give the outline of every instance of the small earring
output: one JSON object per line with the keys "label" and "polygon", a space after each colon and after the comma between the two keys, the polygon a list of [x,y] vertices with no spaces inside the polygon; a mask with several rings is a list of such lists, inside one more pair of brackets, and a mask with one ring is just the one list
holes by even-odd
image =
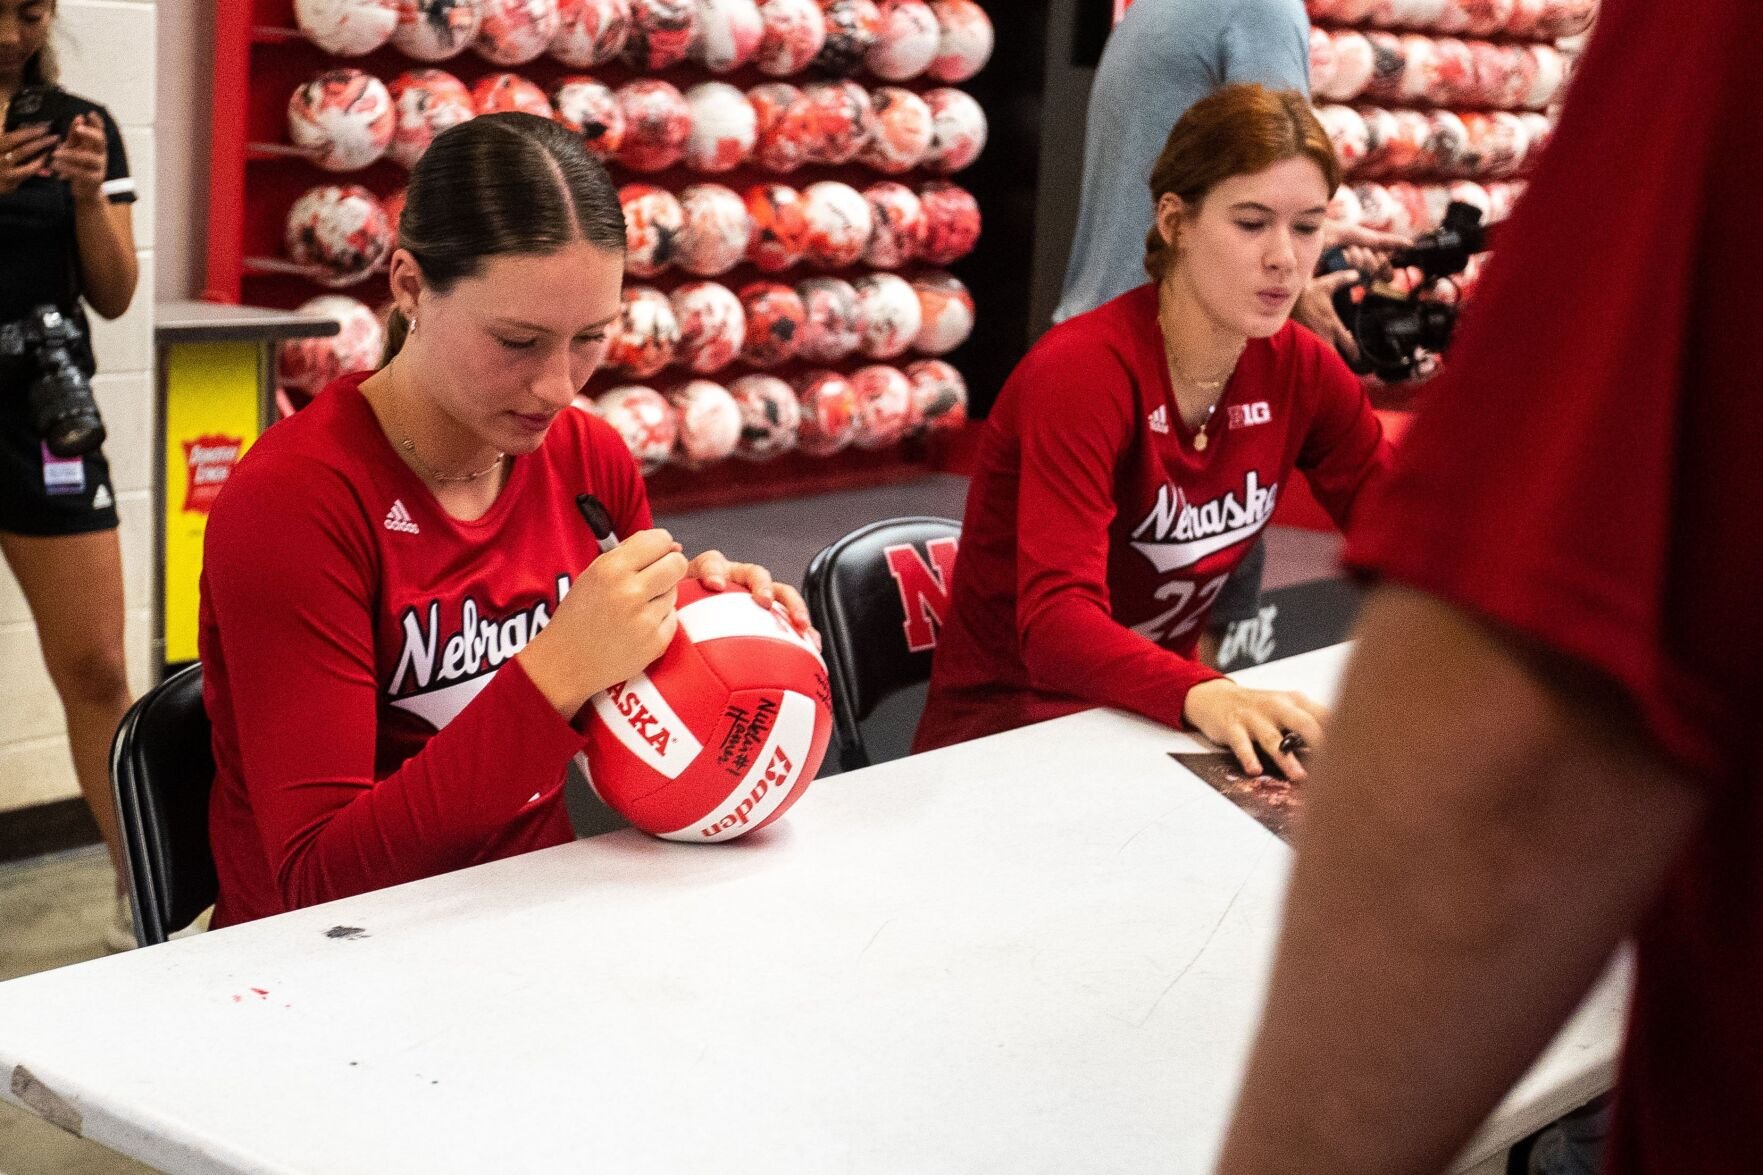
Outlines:
{"label": "small earring", "polygon": [[416,333],[418,326],[417,319],[411,318],[408,325],[408,332],[412,334]]}

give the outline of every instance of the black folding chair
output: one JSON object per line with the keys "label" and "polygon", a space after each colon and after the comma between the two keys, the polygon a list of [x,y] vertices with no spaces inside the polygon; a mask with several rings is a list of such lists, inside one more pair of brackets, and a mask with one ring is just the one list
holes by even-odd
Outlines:
{"label": "black folding chair", "polygon": [[218,888],[208,833],[209,798],[215,774],[209,721],[203,705],[203,675],[199,664],[176,672],[139,699],[126,714],[112,743],[111,778],[132,893],[136,939],[143,947],[165,942],[169,935],[190,925],[215,899]]}
{"label": "black folding chair", "polygon": [[903,517],[869,524],[833,542],[814,557],[805,576],[805,594],[814,622],[822,634],[832,684],[840,766],[849,771],[907,754],[928,687],[932,656],[949,602],[961,524],[941,517]]}

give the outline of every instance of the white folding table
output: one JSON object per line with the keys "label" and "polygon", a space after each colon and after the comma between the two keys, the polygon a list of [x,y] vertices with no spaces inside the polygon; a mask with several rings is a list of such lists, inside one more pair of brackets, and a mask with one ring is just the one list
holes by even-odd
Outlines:
{"label": "white folding table", "polygon": [[[1167,757],[1196,743],[1135,717],[1099,710],[819,782],[777,827],[730,845],[674,845],[623,832],[0,985],[0,1095],[167,1172],[299,1175],[560,1172],[923,1175],[1208,1171],[1258,1014],[1290,853],[1280,841]],[[1628,983],[1618,965],[1464,1154],[1460,1169],[1488,1169],[1512,1142],[1609,1086]],[[1337,648],[1259,668],[1242,679],[1331,697],[1346,650]]]}

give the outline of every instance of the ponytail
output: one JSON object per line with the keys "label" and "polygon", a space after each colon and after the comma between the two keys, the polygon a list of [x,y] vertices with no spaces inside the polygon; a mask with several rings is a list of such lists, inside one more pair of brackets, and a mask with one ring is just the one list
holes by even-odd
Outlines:
{"label": "ponytail", "polygon": [[402,348],[409,333],[409,321],[401,309],[394,305],[389,310],[384,333],[384,345],[378,367],[383,368],[390,363]]}

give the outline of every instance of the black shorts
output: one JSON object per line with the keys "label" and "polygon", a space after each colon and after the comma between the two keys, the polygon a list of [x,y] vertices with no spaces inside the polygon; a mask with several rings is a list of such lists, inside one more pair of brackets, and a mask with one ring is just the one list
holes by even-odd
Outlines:
{"label": "black shorts", "polygon": [[15,369],[0,369],[0,531],[39,537],[67,536],[117,528],[118,519],[108,463],[101,449],[75,461],[62,463],[49,454],[29,419],[27,388]]}

